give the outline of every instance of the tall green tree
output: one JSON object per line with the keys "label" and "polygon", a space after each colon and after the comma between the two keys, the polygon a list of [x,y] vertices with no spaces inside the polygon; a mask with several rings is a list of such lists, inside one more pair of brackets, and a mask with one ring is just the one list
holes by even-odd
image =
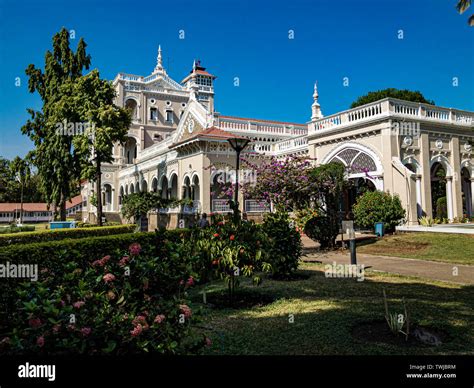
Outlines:
{"label": "tall green tree", "polygon": [[20,224],[24,223],[23,222],[23,212],[24,190],[27,183],[30,179],[31,175],[31,170],[29,162],[27,159],[23,159],[17,156],[10,164],[11,173],[19,183],[20,187]]}
{"label": "tall green tree", "polygon": [[351,108],[354,108],[366,104],[377,101],[384,98],[390,97],[408,101],[424,103],[428,104],[435,105],[435,101],[426,99],[421,92],[417,91],[412,91],[404,89],[402,90],[394,88],[387,88],[387,89],[369,92],[365,95],[359,97],[351,104]]}
{"label": "tall green tree", "polygon": [[102,187],[101,176],[103,163],[113,163],[113,144],[124,142],[131,122],[131,116],[128,110],[115,105],[113,101],[116,94],[112,84],[108,81],[101,79],[98,70],[93,70],[88,74],[78,79],[74,86],[74,106],[82,121],[89,125],[82,136],[76,136],[73,141],[75,149],[81,156],[82,164],[82,178],[96,181],[97,205],[97,223],[102,226]]}
{"label": "tall green tree", "polygon": [[31,117],[22,128],[22,133],[28,135],[35,144],[34,157],[36,167],[41,178],[41,189],[48,204],[53,204],[54,208],[58,207],[61,221],[66,219],[66,203],[77,189],[77,184],[81,173],[80,169],[81,163],[80,156],[72,145],[73,137],[57,133],[58,125],[65,122],[72,123],[78,122],[78,114],[72,108],[72,104],[65,104],[66,96],[70,96],[74,89],[74,81],[81,77],[84,69],[89,69],[91,57],[86,53],[86,44],[81,37],[75,52],[70,48],[69,32],[64,28],[53,36],[53,49],[45,53],[45,60],[44,71],[30,64],[26,70],[29,79],[28,88],[31,93],[38,93],[42,101],[42,111],[28,110]]}
{"label": "tall green tree", "polygon": [[[471,5],[471,0],[458,0],[456,7],[457,11],[461,14],[463,14]],[[470,16],[468,20],[468,24],[471,26],[474,26],[474,14]]]}

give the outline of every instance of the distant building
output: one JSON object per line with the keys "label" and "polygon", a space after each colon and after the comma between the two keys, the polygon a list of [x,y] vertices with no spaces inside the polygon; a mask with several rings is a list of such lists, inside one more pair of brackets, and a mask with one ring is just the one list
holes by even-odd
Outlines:
{"label": "distant building", "polygon": [[[52,209],[48,209],[47,203],[23,203],[23,223],[45,222],[49,222],[53,220],[53,213]],[[20,219],[21,209],[21,203],[0,203],[0,223],[8,223],[15,222]],[[67,216],[74,216],[78,211],[82,211],[83,205],[81,195],[78,195],[66,203],[66,212]]]}
{"label": "distant building", "polygon": [[[159,47],[156,68],[147,76],[119,73],[113,81],[117,93],[116,105],[129,108],[133,116],[126,143],[114,145],[114,163],[103,166],[101,194],[106,218],[118,217],[123,197],[131,193],[142,191],[156,191],[164,198],[190,198],[194,205],[183,209],[158,209],[150,218],[150,228],[160,224],[173,228],[179,218],[200,212],[229,212],[230,209],[219,182],[223,174],[233,181],[232,171],[235,167],[235,153],[226,140],[232,136],[242,136],[252,140],[241,156],[256,161],[272,156],[304,155],[315,158],[317,163],[338,162],[349,168],[349,179],[354,180],[354,188],[345,194],[341,204],[341,212],[347,217],[357,196],[364,190],[383,190],[398,194],[407,212],[407,222],[414,225],[421,215],[436,216],[437,199],[445,195],[448,219],[473,214],[474,162],[472,147],[474,140],[474,113],[389,98],[325,117],[321,111],[317,86],[314,86],[311,120],[306,123],[294,123],[226,116],[215,111],[214,81],[216,77],[195,61],[189,74],[179,83],[170,78],[162,64],[162,53]],[[95,186],[90,182],[83,182],[82,191],[84,206],[83,219],[95,222],[96,208],[87,200],[94,194]],[[242,209],[250,215],[265,212],[268,208],[255,199],[240,198]]]}

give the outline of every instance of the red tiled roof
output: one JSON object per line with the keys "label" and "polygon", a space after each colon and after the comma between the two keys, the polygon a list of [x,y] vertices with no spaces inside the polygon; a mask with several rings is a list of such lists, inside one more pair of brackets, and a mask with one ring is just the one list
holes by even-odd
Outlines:
{"label": "red tiled roof", "polygon": [[82,196],[80,195],[74,196],[71,200],[66,203],[66,209],[73,207],[82,203]]}
{"label": "red tiled roof", "polygon": [[286,122],[260,119],[250,118],[239,117],[235,116],[220,115],[217,117],[221,118],[232,119],[250,121],[279,124],[292,125],[303,126],[307,126],[307,124],[295,123],[290,122]]}
{"label": "red tiled roof", "polygon": [[[28,212],[44,212],[48,211],[46,203],[23,203],[23,211]],[[21,209],[21,203],[0,203],[0,212],[14,212]],[[66,203],[66,210],[82,203],[82,199],[81,195],[79,195],[74,197]],[[53,208],[51,207],[50,211]]]}
{"label": "red tiled roof", "polygon": [[[48,211],[47,208],[47,204],[45,203],[24,203],[23,206],[23,211],[32,212],[44,212]],[[21,209],[21,204],[19,203],[0,203],[0,212],[14,212]]]}
{"label": "red tiled roof", "polygon": [[216,140],[226,140],[230,138],[239,138],[244,139],[245,137],[235,135],[229,132],[220,129],[215,127],[210,127],[180,142],[174,144],[169,148],[173,148],[175,147],[193,140],[201,139]]}

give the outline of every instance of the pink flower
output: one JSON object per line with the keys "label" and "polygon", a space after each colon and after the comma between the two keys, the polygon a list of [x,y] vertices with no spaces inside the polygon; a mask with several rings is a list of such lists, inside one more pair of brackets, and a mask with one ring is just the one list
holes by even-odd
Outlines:
{"label": "pink flower", "polygon": [[42,323],[40,319],[38,318],[32,318],[29,320],[29,324],[32,328],[36,328],[42,325]]}
{"label": "pink flower", "polygon": [[80,330],[82,335],[85,337],[89,335],[91,332],[91,328],[87,327],[85,327]]}
{"label": "pink flower", "polygon": [[62,307],[64,307],[66,303],[65,302],[64,300],[61,300],[60,303]]}
{"label": "pink flower", "polygon": [[149,326],[144,315],[139,315],[133,319],[132,323],[135,327],[139,326],[142,328],[140,329],[146,330],[150,327]]}
{"label": "pink flower", "polygon": [[212,342],[210,338],[208,337],[206,337],[205,340],[205,344],[208,348],[209,347],[212,345]]}
{"label": "pink flower", "polygon": [[138,243],[134,243],[130,245],[129,248],[130,255],[135,256],[139,255],[141,251],[141,245]]}
{"label": "pink flower", "polygon": [[106,263],[110,260],[111,256],[109,255],[105,256],[102,259],[94,261],[92,264],[93,267],[97,266],[101,267],[105,266]]}
{"label": "pink flower", "polygon": [[109,273],[107,273],[107,274],[103,276],[103,280],[107,283],[111,282],[115,280],[115,276],[113,274]]}
{"label": "pink flower", "polygon": [[130,258],[129,256],[123,256],[121,260],[119,262],[119,266],[124,267],[128,262]]}
{"label": "pink flower", "polygon": [[45,341],[44,336],[39,336],[36,342],[36,343],[39,347],[43,347],[45,343]]}
{"label": "pink flower", "polygon": [[141,334],[143,329],[141,324],[137,324],[139,325],[135,326],[133,330],[131,331],[130,332],[133,338],[134,337],[135,337]]}
{"label": "pink flower", "polygon": [[86,304],[85,303],[84,301],[78,301],[74,303],[73,306],[74,308],[79,309]]}
{"label": "pink flower", "polygon": [[193,286],[195,282],[192,276],[190,277],[189,277],[186,283],[187,286],[189,287]]}
{"label": "pink flower", "polygon": [[53,333],[57,334],[59,331],[61,327],[61,325],[59,324],[55,324],[52,329]]}
{"label": "pink flower", "polygon": [[154,323],[160,324],[161,323],[165,320],[165,315],[161,314],[160,314],[156,316],[154,320]]}
{"label": "pink flower", "polygon": [[182,313],[184,314],[185,318],[190,318],[192,314],[192,311],[189,306],[185,305],[179,305],[179,307]]}

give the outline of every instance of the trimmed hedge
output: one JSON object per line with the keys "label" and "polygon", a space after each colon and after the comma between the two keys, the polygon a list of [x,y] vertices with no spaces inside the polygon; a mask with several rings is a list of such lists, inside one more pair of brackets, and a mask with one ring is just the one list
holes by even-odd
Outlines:
{"label": "trimmed hedge", "polygon": [[66,239],[77,239],[96,236],[105,236],[123,234],[132,232],[136,229],[136,225],[120,225],[116,226],[103,227],[75,228],[44,231],[32,232],[28,232],[17,234],[16,233],[0,235],[0,247],[3,247],[16,244],[24,244],[48,242]]}
{"label": "trimmed hedge", "polygon": [[11,246],[0,249],[0,263],[8,261],[15,264],[38,264],[40,269],[45,267],[61,265],[62,260],[75,261],[79,264],[87,264],[102,257],[118,250],[122,251],[128,249],[129,245],[136,242],[142,245],[145,251],[156,248],[156,242],[161,239],[178,240],[182,234],[190,233],[188,229],[159,231],[158,235],[154,232],[126,233],[105,236],[69,239],[64,239],[60,241],[53,241]]}
{"label": "trimmed hedge", "polygon": [[0,234],[10,234],[22,232],[30,232],[35,231],[35,226],[20,226],[20,227],[13,225],[5,227],[0,227]]}

